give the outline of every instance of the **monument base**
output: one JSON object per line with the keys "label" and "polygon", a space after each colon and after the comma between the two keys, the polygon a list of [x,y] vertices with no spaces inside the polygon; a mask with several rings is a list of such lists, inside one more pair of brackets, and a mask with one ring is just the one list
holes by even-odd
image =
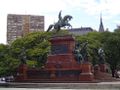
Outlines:
{"label": "monument base", "polygon": [[79,79],[81,81],[93,81],[93,74],[91,73],[81,73]]}
{"label": "monument base", "polygon": [[98,65],[100,66],[100,71],[102,72],[106,72],[106,64],[102,64]]}
{"label": "monument base", "polygon": [[86,62],[82,64],[81,67],[82,72],[81,73],[79,77],[79,80],[82,81],[92,81],[94,77],[93,78],[92,68],[91,64],[88,62]]}
{"label": "monument base", "polygon": [[19,64],[18,71],[17,75],[15,79],[17,81],[22,81],[23,79],[23,81],[27,79],[27,65],[25,64],[21,64],[20,66]]}

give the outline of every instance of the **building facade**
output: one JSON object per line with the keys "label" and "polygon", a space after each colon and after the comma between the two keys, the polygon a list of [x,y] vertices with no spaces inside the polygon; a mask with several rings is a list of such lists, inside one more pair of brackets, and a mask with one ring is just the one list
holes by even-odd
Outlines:
{"label": "building facade", "polygon": [[93,29],[90,27],[83,27],[79,28],[75,28],[69,29],[69,31],[72,35],[73,34],[77,36],[78,35],[82,35],[86,34],[90,32],[93,32]]}
{"label": "building facade", "polygon": [[30,32],[40,31],[44,31],[44,16],[40,16],[28,15],[20,15],[12,14],[8,14],[7,19],[7,42],[8,44],[14,41],[15,40],[17,39],[15,38],[19,38],[24,36]]}

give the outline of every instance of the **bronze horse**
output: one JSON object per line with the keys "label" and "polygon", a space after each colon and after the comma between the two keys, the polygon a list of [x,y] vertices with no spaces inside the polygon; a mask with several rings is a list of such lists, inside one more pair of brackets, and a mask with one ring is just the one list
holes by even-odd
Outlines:
{"label": "bronze horse", "polygon": [[59,18],[58,22],[57,22],[54,24],[49,25],[48,29],[47,30],[48,33],[53,27],[54,31],[55,29],[57,33],[61,28],[62,27],[67,27],[65,26],[70,27],[72,27],[70,23],[68,23],[72,18],[72,16],[71,15],[67,15],[62,18],[61,13],[61,12],[60,10],[58,17]]}

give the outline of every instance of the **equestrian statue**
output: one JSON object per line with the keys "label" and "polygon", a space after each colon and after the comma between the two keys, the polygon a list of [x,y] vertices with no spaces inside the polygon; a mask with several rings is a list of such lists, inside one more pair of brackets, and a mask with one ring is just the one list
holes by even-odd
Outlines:
{"label": "equestrian statue", "polygon": [[47,32],[49,32],[53,27],[54,31],[55,29],[57,33],[61,28],[62,27],[66,27],[67,25],[68,29],[70,26],[72,28],[71,24],[69,22],[72,18],[72,16],[71,15],[67,15],[62,18],[61,13],[63,11],[60,11],[58,17],[59,20],[57,20],[59,21],[54,24],[49,25],[49,28],[48,26]]}

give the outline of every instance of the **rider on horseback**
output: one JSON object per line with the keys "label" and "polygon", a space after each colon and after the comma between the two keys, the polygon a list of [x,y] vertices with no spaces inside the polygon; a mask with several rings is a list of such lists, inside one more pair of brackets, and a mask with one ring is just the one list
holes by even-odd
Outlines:
{"label": "rider on horseback", "polygon": [[72,19],[72,16],[68,15],[64,16],[64,18],[62,18],[61,13],[63,11],[60,11],[58,17],[59,18],[58,22],[54,23],[56,24],[51,24],[47,30],[48,33],[53,27],[56,31],[57,29],[57,33],[59,31],[61,27],[66,27],[64,26],[73,27],[69,24],[71,23],[67,23]]}

